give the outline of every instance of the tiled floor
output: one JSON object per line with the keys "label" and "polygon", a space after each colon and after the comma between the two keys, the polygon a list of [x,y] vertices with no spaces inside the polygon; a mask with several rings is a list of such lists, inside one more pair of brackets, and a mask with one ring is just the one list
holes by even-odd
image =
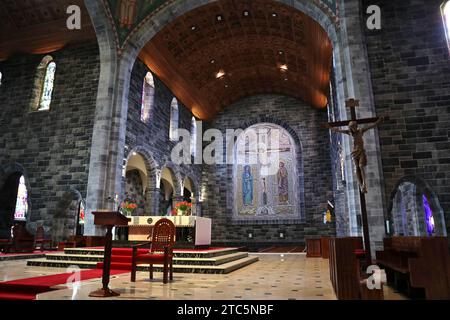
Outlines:
{"label": "tiled floor", "polygon": [[[147,273],[139,272],[136,283],[130,283],[130,273],[111,277],[110,288],[120,292],[122,296],[112,299],[154,299],[199,300],[222,299],[227,300],[240,299],[257,300],[272,299],[276,300],[283,299],[321,299],[332,300],[336,299],[329,278],[328,260],[306,258],[304,254],[259,254],[260,261],[244,268],[226,275],[202,274],[174,274],[174,281],[166,285],[162,285],[162,273],[155,273],[155,280],[149,281]],[[25,267],[25,261],[0,262],[0,281],[64,272],[65,270],[49,268]],[[101,279],[94,279],[81,283],[75,293],[72,289],[63,289],[42,294],[37,297],[41,300],[82,299],[93,299],[88,297],[89,293],[101,287]],[[403,298],[386,287],[386,299],[399,299]]]}

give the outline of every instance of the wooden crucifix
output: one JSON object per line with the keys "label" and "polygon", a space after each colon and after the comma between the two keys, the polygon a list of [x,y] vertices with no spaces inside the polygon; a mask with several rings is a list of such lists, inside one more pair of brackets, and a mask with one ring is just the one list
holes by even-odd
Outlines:
{"label": "wooden crucifix", "polygon": [[[356,113],[356,109],[359,105],[359,100],[351,99],[346,102],[346,107],[350,108],[351,112],[351,119],[347,120],[329,123],[325,124],[325,127],[336,133],[340,133],[349,135],[353,137],[353,149],[351,154],[355,165],[359,188],[364,240],[365,246],[367,266],[371,266],[372,262],[369,231],[365,195],[367,189],[365,173],[365,168],[367,164],[367,158],[364,146],[364,141],[363,137],[365,132],[375,127],[383,121],[388,119],[388,117],[378,117],[361,119],[357,119]],[[361,128],[357,126],[361,124],[370,124],[367,126]],[[343,126],[348,126],[348,130],[338,129]]]}

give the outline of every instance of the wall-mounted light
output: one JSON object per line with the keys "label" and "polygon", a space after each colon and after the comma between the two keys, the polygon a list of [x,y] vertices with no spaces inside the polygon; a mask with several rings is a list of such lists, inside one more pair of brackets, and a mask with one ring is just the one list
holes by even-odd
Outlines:
{"label": "wall-mounted light", "polygon": [[223,78],[225,75],[225,71],[222,69],[220,70],[216,73],[216,78],[219,79]]}
{"label": "wall-mounted light", "polygon": [[288,67],[287,64],[281,64],[280,66],[279,64],[279,69],[283,72],[284,72],[288,71]]}

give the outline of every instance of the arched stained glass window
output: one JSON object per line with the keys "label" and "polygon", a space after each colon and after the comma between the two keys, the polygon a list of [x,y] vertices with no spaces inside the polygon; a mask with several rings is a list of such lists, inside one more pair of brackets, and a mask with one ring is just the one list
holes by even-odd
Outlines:
{"label": "arched stained glass window", "polygon": [[24,221],[26,218],[28,211],[28,193],[26,185],[24,176],[22,175],[19,180],[18,190],[17,195],[15,211],[14,216],[14,220]]}
{"label": "arched stained glass window", "polygon": [[178,135],[179,117],[179,113],[178,102],[176,98],[173,98],[170,109],[170,126],[169,137],[171,141],[174,141],[178,140]]}
{"label": "arched stained glass window", "polygon": [[450,51],[450,0],[448,0],[443,3],[441,7],[441,11],[443,19],[444,27],[446,38],[447,44]]}
{"label": "arched stained glass window", "polygon": [[152,107],[154,103],[155,88],[153,75],[149,72],[147,72],[143,82],[142,96],[141,109],[141,121],[147,123],[150,117],[150,112]]}
{"label": "arched stained glass window", "polygon": [[192,117],[191,124],[191,154],[195,157],[197,149],[197,125],[195,117]]}
{"label": "arched stained glass window", "polygon": [[52,98],[52,94],[54,86],[54,80],[56,68],[56,64],[54,61],[50,61],[49,63],[48,61],[45,71],[45,76],[43,81],[41,94],[39,104],[38,110],[49,110]]}

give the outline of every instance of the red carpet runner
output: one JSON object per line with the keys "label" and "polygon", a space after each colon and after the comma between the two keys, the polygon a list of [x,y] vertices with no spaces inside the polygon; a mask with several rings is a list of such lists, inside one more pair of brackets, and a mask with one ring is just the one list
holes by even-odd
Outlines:
{"label": "red carpet runner", "polygon": [[[68,279],[74,273],[63,273],[53,275],[43,276],[16,280],[4,282],[0,282],[0,300],[35,300],[37,294],[53,291],[52,287],[58,285],[66,284]],[[102,270],[96,269],[84,270],[80,272],[80,281],[82,281],[102,277]],[[115,275],[123,273],[125,272],[122,270],[111,270],[111,275]]]}

